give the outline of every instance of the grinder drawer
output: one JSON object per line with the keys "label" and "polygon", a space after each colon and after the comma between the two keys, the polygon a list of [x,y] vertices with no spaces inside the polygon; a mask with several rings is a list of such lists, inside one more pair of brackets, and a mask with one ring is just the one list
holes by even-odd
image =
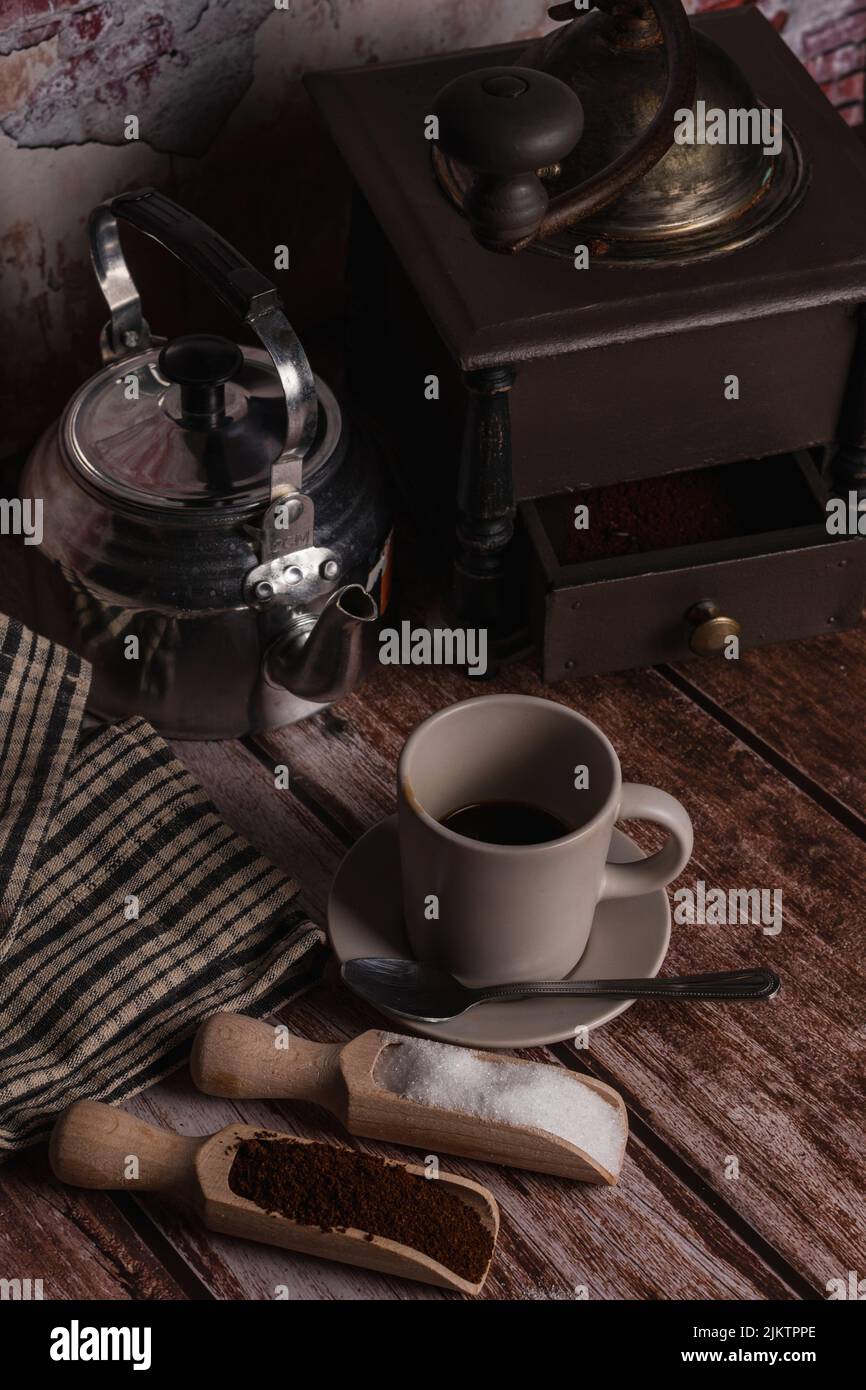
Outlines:
{"label": "grinder drawer", "polygon": [[[817,635],[858,624],[866,590],[866,537],[832,538],[825,529],[827,491],[812,456],[802,453],[577,491],[524,503],[520,510],[530,553],[532,635],[541,652],[545,681],[685,660],[715,648],[738,623],[741,649]],[[578,507],[588,508],[588,527],[575,527],[575,519],[587,520]]]}

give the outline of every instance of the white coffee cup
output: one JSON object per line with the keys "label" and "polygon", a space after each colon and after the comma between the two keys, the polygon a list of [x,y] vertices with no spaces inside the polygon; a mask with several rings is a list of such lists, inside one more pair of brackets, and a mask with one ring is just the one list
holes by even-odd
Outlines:
{"label": "white coffee cup", "polygon": [[[398,821],[405,918],[408,939],[417,958],[474,985],[563,978],[572,971],[585,949],[598,903],[608,899],[640,896],[664,888],[682,871],[692,853],[693,833],[689,815],[677,800],[658,788],[624,782],[614,746],[594,723],[565,705],[531,696],[499,694],[468,699],[435,713],[412,732],[403,749],[398,764]],[[462,806],[505,802],[521,803],[549,813],[570,829],[560,837],[540,843],[502,845],[469,838],[440,823]],[[630,864],[614,864],[607,861],[616,820],[645,818],[666,828],[668,840],[659,853]]]}

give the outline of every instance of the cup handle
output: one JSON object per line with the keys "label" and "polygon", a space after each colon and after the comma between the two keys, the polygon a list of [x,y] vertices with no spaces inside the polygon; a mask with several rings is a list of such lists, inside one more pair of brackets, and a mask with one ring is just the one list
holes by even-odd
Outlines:
{"label": "cup handle", "polygon": [[663,848],[651,857],[625,864],[607,863],[600,900],[640,896],[665,887],[678,876],[689,860],[693,846],[693,827],[688,813],[674,797],[659,789],[640,784],[624,783],[618,819],[643,819],[659,824],[668,830],[669,836]]}

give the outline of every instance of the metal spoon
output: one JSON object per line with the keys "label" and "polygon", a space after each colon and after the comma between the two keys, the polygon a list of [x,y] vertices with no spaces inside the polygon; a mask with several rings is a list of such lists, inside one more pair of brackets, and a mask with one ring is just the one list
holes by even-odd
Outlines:
{"label": "metal spoon", "polygon": [[656,998],[734,1000],[770,999],[780,989],[780,978],[770,969],[760,968],[678,977],[512,983],[472,989],[443,971],[409,960],[372,957],[345,961],[340,974],[349,988],[376,1007],[410,1018],[430,1022],[440,1022],[460,1015],[476,1005],[493,1000],[511,1000],[539,996],[636,998],[644,995]]}

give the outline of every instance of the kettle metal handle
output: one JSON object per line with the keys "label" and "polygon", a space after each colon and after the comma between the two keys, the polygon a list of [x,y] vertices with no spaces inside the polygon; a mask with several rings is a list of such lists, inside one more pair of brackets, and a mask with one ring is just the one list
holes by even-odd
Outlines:
{"label": "kettle metal handle", "polygon": [[[287,414],[287,432],[283,447],[271,470],[271,504],[300,489],[303,459],[316,437],[318,406],[314,376],[303,347],[288,321],[278,292],[273,284],[210,227],[153,188],[124,193],[95,208],[89,219],[92,264],[112,317],[105,334],[109,361],[151,345],[150,329],[143,316],[139,294],[123,256],[117,224],[120,218],[155,240],[203,280],[216,296],[249,326],[270,355],[283,389]],[[285,533],[279,549],[287,548],[291,535]]]}

